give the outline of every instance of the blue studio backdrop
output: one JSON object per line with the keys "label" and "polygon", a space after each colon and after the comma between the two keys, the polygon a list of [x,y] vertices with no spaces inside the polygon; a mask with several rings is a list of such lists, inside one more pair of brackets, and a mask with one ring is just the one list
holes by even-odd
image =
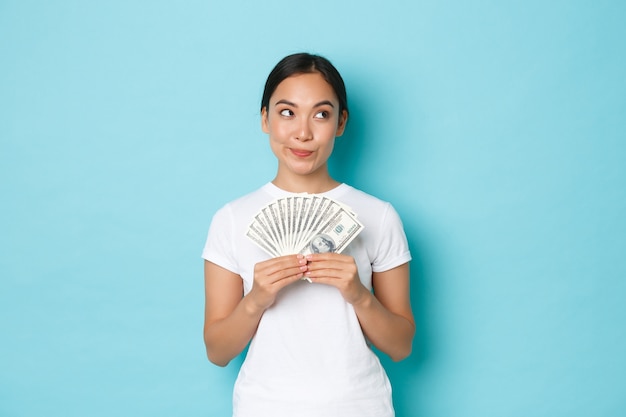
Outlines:
{"label": "blue studio backdrop", "polygon": [[397,417],[577,417],[626,415],[626,255],[626,3],[622,1],[330,1],[290,3],[279,1],[78,1],[0,0],[0,417],[63,416],[228,416],[231,411],[231,391],[241,358],[222,369],[207,362],[202,339],[203,287],[201,251],[212,214],[223,204],[272,180],[277,165],[260,128],[259,103],[264,80],[275,63],[290,52],[307,51],[327,55],[345,76],[352,111],[347,132],[337,143],[330,167],[338,179],[393,203],[404,222],[413,255],[411,294],[418,325],[412,356],[398,364],[381,355],[392,381]]}

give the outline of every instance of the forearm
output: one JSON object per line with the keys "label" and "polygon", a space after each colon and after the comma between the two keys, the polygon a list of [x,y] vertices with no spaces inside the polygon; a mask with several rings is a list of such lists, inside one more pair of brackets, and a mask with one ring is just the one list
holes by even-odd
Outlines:
{"label": "forearm", "polygon": [[415,332],[415,324],[411,319],[391,312],[381,304],[375,296],[371,292],[367,291],[359,302],[352,303],[365,336],[372,342],[374,346],[391,357],[392,360],[399,361],[405,358],[411,353],[412,347],[412,343]]}
{"label": "forearm", "polygon": [[204,338],[208,359],[213,363],[220,366],[226,366],[229,362],[243,351],[255,333],[264,310],[257,308],[247,296],[242,298],[231,314],[224,318],[205,325],[204,332]]}

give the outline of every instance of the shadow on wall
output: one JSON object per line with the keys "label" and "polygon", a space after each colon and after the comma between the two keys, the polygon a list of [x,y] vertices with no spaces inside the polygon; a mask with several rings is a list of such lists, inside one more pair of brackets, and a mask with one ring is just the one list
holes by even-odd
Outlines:
{"label": "shadow on wall", "polygon": [[[429,312],[427,245],[421,238],[420,220],[408,201],[398,201],[396,196],[392,202],[401,216],[409,243],[412,256],[411,267],[411,300],[416,323],[416,333],[413,345],[413,353],[405,360],[395,363],[381,352],[377,352],[391,380],[397,417],[412,417],[419,414],[419,405],[415,400],[415,385],[420,379],[420,371],[429,359],[432,341],[429,329],[432,324],[432,316]],[[395,149],[380,143],[380,133],[386,129],[377,122],[371,122],[378,112],[376,98],[370,90],[357,90],[350,98],[350,117],[345,134],[336,139],[335,148],[329,163],[330,172],[339,181],[347,183],[366,192],[370,192],[367,184],[373,181],[379,184],[390,183],[398,173],[388,173],[389,177],[372,179],[372,175],[386,175],[384,170],[370,166],[373,159],[386,158],[393,160]],[[394,115],[400,118],[410,115]],[[360,93],[360,91],[370,91],[370,93]]]}
{"label": "shadow on wall", "polygon": [[392,384],[394,403],[396,410],[396,417],[412,417],[422,414],[420,410],[420,404],[416,402],[415,393],[415,385],[419,384],[421,371],[427,364],[430,359],[433,340],[431,330],[433,317],[430,313],[429,275],[426,253],[427,249],[420,240],[419,228],[415,219],[407,219],[403,221],[409,243],[412,256],[411,267],[411,300],[416,326],[416,332],[413,344],[412,354],[406,359],[400,362],[393,362],[385,354],[380,354],[381,361],[387,372]]}
{"label": "shadow on wall", "polygon": [[333,152],[328,162],[331,175],[337,180],[351,185],[357,188],[361,188],[360,184],[368,180],[360,173],[366,173],[366,169],[362,165],[369,141],[372,140],[372,135],[366,135],[366,128],[363,118],[365,110],[361,106],[362,100],[354,100],[351,96],[349,105],[350,113],[344,135],[335,139],[335,144]]}

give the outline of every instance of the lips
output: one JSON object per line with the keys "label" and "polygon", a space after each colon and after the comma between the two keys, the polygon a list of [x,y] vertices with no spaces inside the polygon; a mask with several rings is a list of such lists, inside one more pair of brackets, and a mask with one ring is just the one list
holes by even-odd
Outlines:
{"label": "lips", "polygon": [[313,152],[311,151],[296,149],[290,149],[292,153],[293,154],[298,157],[303,158],[310,156]]}

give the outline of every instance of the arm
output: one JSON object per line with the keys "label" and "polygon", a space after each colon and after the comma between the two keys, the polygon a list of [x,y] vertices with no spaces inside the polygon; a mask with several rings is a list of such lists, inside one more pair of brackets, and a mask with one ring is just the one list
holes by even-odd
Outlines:
{"label": "arm", "polygon": [[409,265],[407,263],[390,270],[373,274],[372,278],[374,290],[374,294],[365,289],[363,296],[353,303],[356,312],[365,335],[376,347],[387,354],[395,361],[404,360],[411,352],[413,339],[415,332],[415,324],[410,303],[409,282]]}
{"label": "arm", "polygon": [[278,292],[283,288],[301,278],[306,267],[306,260],[301,256],[291,255],[262,262],[255,265],[253,289],[244,297],[243,293],[243,283],[240,276],[213,263],[205,260],[205,309],[204,338],[208,359],[216,365],[225,366],[235,357],[241,353],[253,336],[264,311],[273,303]]}
{"label": "arm", "polygon": [[395,361],[402,360],[410,354],[412,347],[412,342],[415,331],[415,325],[410,303],[409,282],[409,267],[407,263],[387,271],[374,273],[372,278],[374,293],[370,292],[359,280],[357,268],[352,257],[338,254],[317,254],[309,256],[309,271],[305,274],[314,282],[332,285],[338,288],[346,301],[353,305],[363,331],[367,338],[379,349],[390,356]]}
{"label": "arm", "polygon": [[213,363],[220,366],[225,366],[244,349],[254,334],[262,313],[254,309],[248,302],[244,302],[243,295],[243,280],[236,274],[208,261],[205,261],[204,271],[205,281],[205,307],[204,338],[208,359]]}

